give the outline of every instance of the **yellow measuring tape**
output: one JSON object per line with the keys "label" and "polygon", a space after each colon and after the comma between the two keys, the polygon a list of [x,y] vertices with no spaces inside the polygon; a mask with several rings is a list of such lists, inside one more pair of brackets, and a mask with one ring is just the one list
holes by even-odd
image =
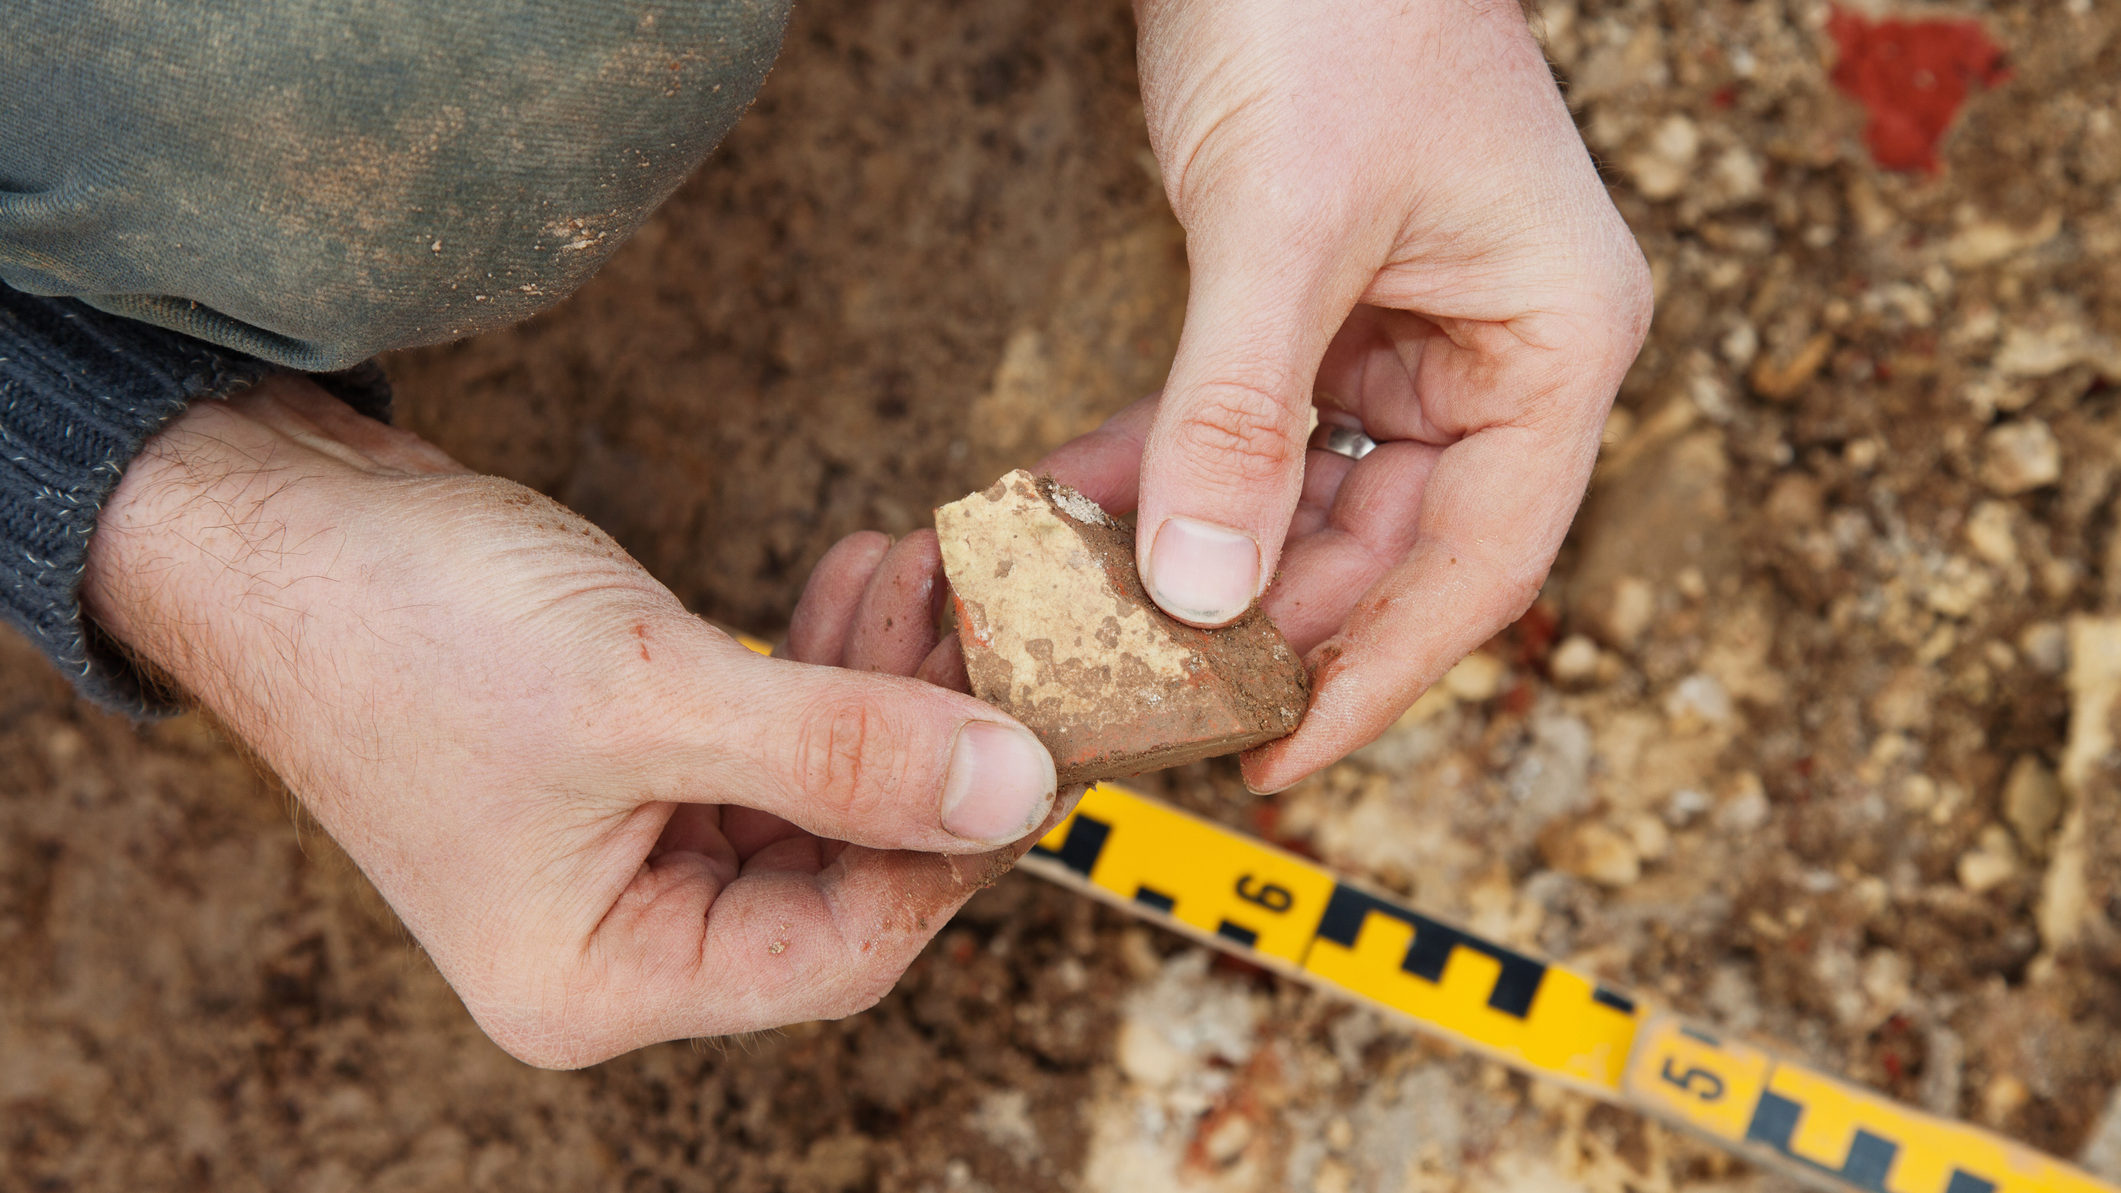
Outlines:
{"label": "yellow measuring tape", "polygon": [[1743,1155],[1822,1185],[1884,1193],[2118,1193],[2113,1187],[2044,1154],[1967,1124],[1931,1116],[1653,1008],[1582,974],[1489,941],[1354,886],[1315,863],[1116,785],[1100,784],[1022,860],[1023,868],[1278,972],[1412,1018],[1417,1026],[1518,1068],[1691,1129]]}
{"label": "yellow measuring tape", "polygon": [[[1306,859],[1117,785],[1100,784],[1020,862],[1021,868],[1284,975],[1408,1017],[1419,1028],[1522,1070],[1689,1129],[1743,1156],[1822,1186],[1882,1193],[2121,1193],[2071,1165],[1977,1127],[1927,1114],[1655,1008],[1575,971],[1495,943],[1362,889]],[[749,647],[768,654],[766,644],[739,636]]]}

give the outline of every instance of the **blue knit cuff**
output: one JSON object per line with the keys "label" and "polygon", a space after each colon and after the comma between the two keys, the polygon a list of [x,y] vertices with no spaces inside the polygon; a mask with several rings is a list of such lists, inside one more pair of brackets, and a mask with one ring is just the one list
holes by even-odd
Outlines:
{"label": "blue knit cuff", "polygon": [[[82,612],[80,593],[88,544],[103,505],[144,443],[197,399],[224,397],[277,371],[272,364],[150,325],[112,316],[73,300],[29,295],[0,284],[0,618],[21,631],[72,679],[81,695],[104,707],[141,718],[176,712],[176,705],[105,639]],[[379,369],[370,366],[315,378],[351,405],[372,417],[387,418],[389,394]]]}

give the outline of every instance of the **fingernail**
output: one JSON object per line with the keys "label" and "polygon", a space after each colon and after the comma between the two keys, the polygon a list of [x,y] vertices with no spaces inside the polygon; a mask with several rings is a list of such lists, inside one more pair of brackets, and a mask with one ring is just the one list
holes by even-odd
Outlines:
{"label": "fingernail", "polygon": [[1054,763],[1045,748],[1027,731],[999,723],[974,721],[961,728],[954,746],[939,813],[945,829],[960,838],[995,846],[1015,842],[1039,826],[1054,801],[1057,784]]}
{"label": "fingernail", "polygon": [[1249,534],[1179,516],[1164,521],[1152,545],[1147,586],[1158,605],[1177,619],[1195,624],[1211,626],[1225,624],[1244,613],[1259,593],[1261,565],[1259,548]]}

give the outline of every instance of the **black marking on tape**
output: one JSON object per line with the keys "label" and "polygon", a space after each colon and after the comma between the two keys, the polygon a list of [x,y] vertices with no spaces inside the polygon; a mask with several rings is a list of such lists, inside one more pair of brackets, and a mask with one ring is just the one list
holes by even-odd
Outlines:
{"label": "black marking on tape", "polygon": [[1170,914],[1175,904],[1174,898],[1144,884],[1139,886],[1133,898],[1135,902],[1161,913]]}
{"label": "black marking on tape", "polygon": [[1317,930],[1318,937],[1352,949],[1369,914],[1376,912],[1399,920],[1415,930],[1401,967],[1404,972],[1432,983],[1440,983],[1452,951],[1462,946],[1495,960],[1501,969],[1486,1004],[1492,1008],[1521,1019],[1526,1017],[1548,967],[1544,963],[1343,884],[1336,884]]}
{"label": "black marking on tape", "polygon": [[[1829,1175],[1850,1187],[1870,1193],[1889,1193],[1885,1181],[1898,1157],[1899,1145],[1866,1129],[1857,1128],[1840,1168],[1829,1167],[1791,1150],[1791,1140],[1804,1110],[1797,1102],[1769,1091],[1762,1093],[1746,1133],[1747,1142],[1763,1144],[1814,1171]],[[1995,1193],[1993,1183],[1955,1168],[1944,1193]]]}
{"label": "black marking on tape", "polygon": [[1875,1193],[1886,1193],[1885,1179],[1898,1153],[1898,1145],[1869,1131],[1859,1128],[1855,1133],[1841,1171],[1841,1176],[1855,1187]]}
{"label": "black marking on tape", "polygon": [[1720,1038],[1698,1028],[1688,1025],[1683,1025],[1678,1028],[1681,1035],[1713,1048],[1721,1048]]}
{"label": "black marking on tape", "polygon": [[1772,1092],[1763,1091],[1746,1132],[1746,1141],[1764,1144],[1790,1155],[1790,1141],[1801,1114],[1801,1108],[1797,1103]]}
{"label": "black marking on tape", "polygon": [[1216,932],[1218,936],[1248,948],[1253,947],[1257,939],[1257,932],[1226,919],[1219,922]]}
{"label": "black marking on tape", "polygon": [[1636,1004],[1630,997],[1602,986],[1595,987],[1593,994],[1594,1001],[1615,1010],[1624,1015],[1633,1016],[1636,1010]]}
{"label": "black marking on tape", "polygon": [[1108,823],[1086,815],[1078,814],[1070,826],[1069,833],[1058,849],[1049,849],[1041,844],[1033,847],[1032,853],[1056,859],[1069,869],[1085,879],[1089,877],[1110,835],[1111,827]]}

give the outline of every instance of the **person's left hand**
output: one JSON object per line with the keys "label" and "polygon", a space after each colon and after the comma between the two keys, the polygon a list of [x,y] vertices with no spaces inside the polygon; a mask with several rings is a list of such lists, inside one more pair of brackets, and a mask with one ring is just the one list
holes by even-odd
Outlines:
{"label": "person's left hand", "polygon": [[[1586,486],[1606,411],[1649,326],[1650,284],[1642,255],[1608,198],[1515,0],[1138,0],[1142,86],[1149,131],[1174,211],[1185,228],[1193,280],[1180,345],[1165,389],[1053,454],[1040,467],[1116,512],[1138,508],[1138,560],[1146,588],[1168,614],[1195,625],[1224,625],[1259,600],[1313,667],[1314,697],[1298,732],[1246,755],[1245,780],[1258,790],[1279,790],[1374,738],[1459,658],[1520,615],[1536,595]],[[1305,448],[1314,406],[1321,421],[1363,431],[1381,445],[1361,460]]]}

